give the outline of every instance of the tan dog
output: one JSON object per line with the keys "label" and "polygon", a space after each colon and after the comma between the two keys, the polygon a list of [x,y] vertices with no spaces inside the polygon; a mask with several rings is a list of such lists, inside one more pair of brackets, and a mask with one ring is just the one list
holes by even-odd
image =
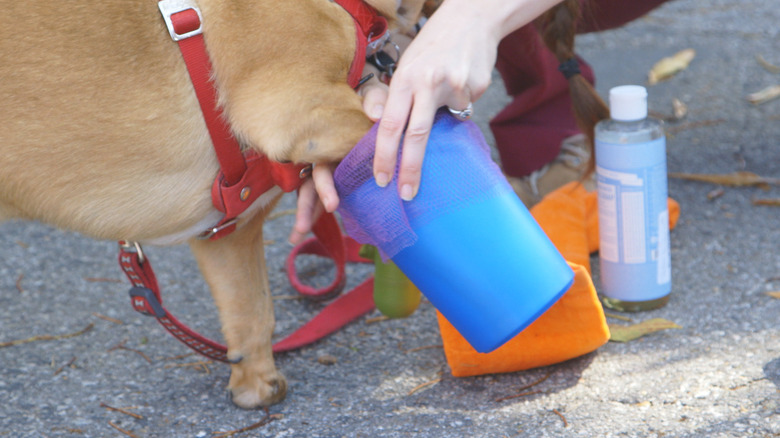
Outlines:
{"label": "tan dog", "polygon": [[[189,243],[218,306],[229,359],[243,359],[232,367],[229,388],[236,404],[247,409],[279,402],[286,394],[286,380],[275,368],[271,347],[274,318],[265,266],[261,223],[280,195],[278,189],[260,198],[254,215],[242,215],[237,232],[213,242],[192,239],[222,216],[213,208],[209,191],[219,167],[181,55],[169,36],[154,0],[73,0],[65,2],[0,0],[4,18],[0,33],[0,217],[37,220],[97,238],[161,244]],[[360,99],[345,81],[355,50],[355,28],[351,16],[336,3],[328,1],[197,0],[204,19],[204,34],[221,103],[235,134],[246,147],[256,148],[273,159],[297,162],[333,161],[342,158],[373,124],[362,112]],[[394,0],[366,1],[391,19],[400,5]],[[422,1],[408,1],[402,7],[409,18],[420,10]]]}

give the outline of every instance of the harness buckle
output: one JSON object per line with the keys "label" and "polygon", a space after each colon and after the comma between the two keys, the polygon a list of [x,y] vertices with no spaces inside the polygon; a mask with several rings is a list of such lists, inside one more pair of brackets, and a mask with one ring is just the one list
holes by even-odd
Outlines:
{"label": "harness buckle", "polygon": [[[201,11],[193,0],[162,0],[158,2],[158,6],[171,37],[174,41],[178,41],[202,34],[202,18]],[[176,18],[177,22],[173,23],[173,15],[182,14]]]}

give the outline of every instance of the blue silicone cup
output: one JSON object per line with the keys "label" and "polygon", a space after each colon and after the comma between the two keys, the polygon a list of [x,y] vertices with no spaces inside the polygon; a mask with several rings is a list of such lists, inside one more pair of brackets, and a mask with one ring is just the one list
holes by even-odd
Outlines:
{"label": "blue silicone cup", "polygon": [[513,191],[490,156],[489,150],[477,126],[470,122],[460,122],[441,111],[435,121],[424,159],[420,189],[413,201],[400,201],[395,181],[383,189],[377,186],[370,171],[374,144],[376,127],[359,143],[358,159],[345,159],[336,171],[334,178],[342,202],[339,208],[348,233],[360,242],[375,245],[399,267],[427,298],[478,352],[490,352],[507,342],[535,320],[559,299],[572,284],[575,274]]}

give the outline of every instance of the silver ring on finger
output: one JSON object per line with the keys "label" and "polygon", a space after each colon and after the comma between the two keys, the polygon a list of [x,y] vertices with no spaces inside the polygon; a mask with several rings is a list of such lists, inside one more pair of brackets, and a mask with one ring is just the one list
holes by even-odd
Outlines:
{"label": "silver ring on finger", "polygon": [[447,108],[451,114],[461,121],[465,121],[470,119],[473,114],[473,106],[471,102],[469,102],[466,108],[462,110],[456,110],[448,106]]}

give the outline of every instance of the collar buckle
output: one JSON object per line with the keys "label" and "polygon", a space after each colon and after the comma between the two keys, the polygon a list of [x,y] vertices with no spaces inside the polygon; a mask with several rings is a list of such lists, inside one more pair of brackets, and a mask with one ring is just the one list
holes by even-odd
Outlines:
{"label": "collar buckle", "polygon": [[202,16],[200,10],[193,0],[162,0],[158,2],[158,6],[171,37],[174,41],[178,41],[202,34]]}

